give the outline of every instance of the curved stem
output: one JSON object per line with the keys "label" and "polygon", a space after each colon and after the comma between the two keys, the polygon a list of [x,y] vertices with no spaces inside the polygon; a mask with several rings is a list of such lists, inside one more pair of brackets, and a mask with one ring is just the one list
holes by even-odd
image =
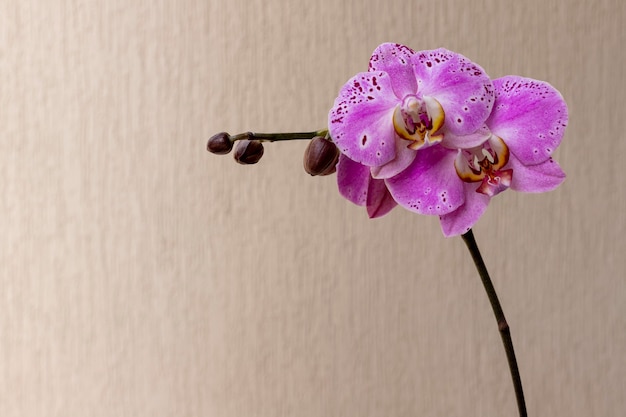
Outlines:
{"label": "curved stem", "polygon": [[514,351],[513,343],[510,333],[510,329],[499,301],[494,287],[489,276],[487,269],[480,253],[471,229],[467,233],[463,234],[462,237],[470,252],[490,301],[498,326],[506,354],[512,378],[518,406],[520,417],[527,417],[527,412],[524,397],[521,379]]}

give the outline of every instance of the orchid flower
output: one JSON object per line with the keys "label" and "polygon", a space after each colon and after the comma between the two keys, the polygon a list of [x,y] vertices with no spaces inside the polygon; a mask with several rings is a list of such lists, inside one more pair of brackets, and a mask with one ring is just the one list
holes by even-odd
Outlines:
{"label": "orchid flower", "polygon": [[424,214],[432,214],[446,204],[455,208],[443,214],[438,212],[444,236],[453,236],[466,233],[484,213],[491,198],[508,188],[525,192],[543,192],[552,190],[564,181],[565,174],[551,156],[560,143],[568,120],[567,106],[559,92],[547,83],[517,76],[508,76],[494,80],[496,95],[494,108],[484,126],[469,136],[448,135],[446,146],[433,147],[421,153],[411,166],[397,176],[386,180],[386,184],[395,201],[410,210]]}
{"label": "orchid flower", "polygon": [[391,178],[399,174],[412,164],[419,152],[437,144],[445,144],[448,136],[463,137],[471,134],[484,125],[492,109],[494,101],[493,85],[481,67],[459,54],[443,49],[415,52],[404,45],[386,43],[379,46],[371,56],[368,71],[355,75],[342,88],[329,114],[329,129],[330,135],[342,154],[337,168],[339,189],[342,195],[357,204],[367,206],[370,217],[377,217],[385,214],[395,206],[383,180]]}
{"label": "orchid flower", "polygon": [[509,188],[519,191],[540,192],[552,190],[564,180],[565,175],[551,155],[561,141],[568,117],[566,104],[558,91],[547,83],[515,76],[503,77],[491,83],[480,67],[457,54],[444,50],[417,52],[398,44],[383,44],[371,55],[369,72],[358,74],[346,83],[341,90],[329,115],[329,132],[342,154],[337,165],[337,179],[340,193],[351,202],[366,207],[371,218],[385,215],[398,204],[411,211],[422,214],[439,216],[444,236],[453,236],[467,232],[483,214],[491,198]]}

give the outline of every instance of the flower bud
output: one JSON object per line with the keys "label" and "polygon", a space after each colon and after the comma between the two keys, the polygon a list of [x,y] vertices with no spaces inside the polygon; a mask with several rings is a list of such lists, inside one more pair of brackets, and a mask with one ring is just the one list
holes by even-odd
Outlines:
{"label": "flower bud", "polygon": [[313,176],[319,175],[322,176],[331,174],[336,171],[336,166],[340,153],[335,144],[332,142],[320,136],[316,136],[310,141],[305,151],[303,160],[305,171]]}
{"label": "flower bud", "polygon": [[207,147],[207,151],[218,155],[227,154],[232,150],[233,146],[233,142],[229,134],[225,132],[221,132],[213,136],[208,140]]}
{"label": "flower bud", "polygon": [[241,164],[256,164],[261,158],[263,156],[264,150],[263,144],[260,141],[242,140],[237,142],[237,146],[235,150],[234,157],[237,162]]}

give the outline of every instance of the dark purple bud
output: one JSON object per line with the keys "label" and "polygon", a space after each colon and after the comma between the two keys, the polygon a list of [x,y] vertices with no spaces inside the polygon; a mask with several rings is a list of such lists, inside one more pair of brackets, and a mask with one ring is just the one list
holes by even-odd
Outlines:
{"label": "dark purple bud", "polygon": [[237,142],[237,146],[235,150],[234,157],[237,162],[241,164],[256,164],[262,157],[264,152],[264,148],[262,143],[258,141],[242,140]]}
{"label": "dark purple bud", "polygon": [[233,142],[230,135],[224,131],[213,136],[208,140],[207,147],[207,151],[216,154],[222,155],[227,154],[232,150],[233,146]]}
{"label": "dark purple bud", "polygon": [[313,138],[309,143],[305,151],[303,160],[305,171],[313,176],[322,176],[331,174],[336,171],[336,166],[340,152],[334,143],[320,136]]}

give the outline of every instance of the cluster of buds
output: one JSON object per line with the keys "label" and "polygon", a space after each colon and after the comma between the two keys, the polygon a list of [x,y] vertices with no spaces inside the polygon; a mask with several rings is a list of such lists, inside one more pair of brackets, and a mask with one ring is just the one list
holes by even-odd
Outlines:
{"label": "cluster of buds", "polygon": [[232,136],[225,132],[220,132],[209,139],[207,145],[207,151],[215,154],[222,155],[230,153],[237,142],[233,158],[236,162],[245,165],[256,164],[264,154],[263,142],[269,142],[289,140],[310,140],[304,154],[303,164],[306,172],[313,176],[322,176],[331,174],[335,172],[340,152],[325,130],[312,132],[271,134],[247,132]]}

